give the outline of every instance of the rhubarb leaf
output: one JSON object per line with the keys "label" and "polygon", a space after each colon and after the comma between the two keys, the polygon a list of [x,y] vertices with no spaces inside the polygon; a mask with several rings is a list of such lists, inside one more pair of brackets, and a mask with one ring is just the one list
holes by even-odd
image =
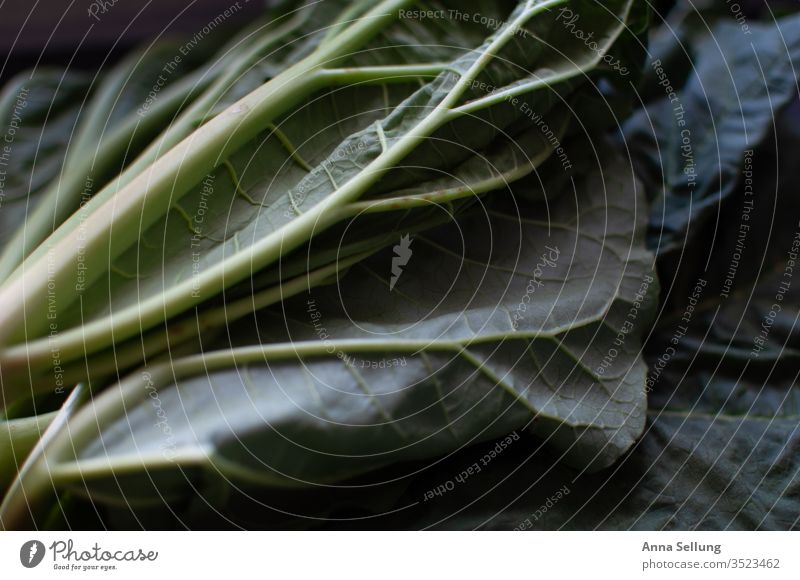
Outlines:
{"label": "rhubarb leaf", "polygon": [[548,204],[511,199],[470,211],[452,225],[439,227],[410,241],[413,253],[391,290],[392,253],[378,253],[331,286],[317,288],[233,326],[227,348],[143,369],[102,395],[67,424],[71,437],[50,450],[50,474],[63,486],[81,490],[99,501],[122,493],[129,503],[180,496],[201,467],[211,476],[282,486],[330,483],[392,463],[452,453],[461,447],[519,430],[531,431],[567,462],[594,470],[612,464],[636,441],[644,425],[646,368],[641,360],[639,339],[652,314],[657,286],[651,270],[652,256],[642,247],[646,213],[628,165],[612,159],[574,181]]}

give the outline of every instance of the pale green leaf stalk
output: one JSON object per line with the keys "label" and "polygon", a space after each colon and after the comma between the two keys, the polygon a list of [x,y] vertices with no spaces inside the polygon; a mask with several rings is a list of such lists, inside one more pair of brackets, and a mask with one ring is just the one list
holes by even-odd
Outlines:
{"label": "pale green leaf stalk", "polygon": [[47,427],[56,416],[57,412],[51,412],[34,416],[8,420],[0,420],[0,493],[4,493],[20,469],[28,455],[37,443]]}
{"label": "pale green leaf stalk", "polygon": [[[276,26],[260,25],[254,30],[248,30],[244,38],[237,38],[218,60],[213,62],[208,70],[195,71],[165,89],[143,115],[133,114],[121,126],[106,134],[107,117],[135,68],[146,55],[151,57],[152,45],[145,52],[132,55],[113,72],[113,78],[90,106],[90,114],[73,143],[60,180],[52,186],[0,255],[0,280],[10,276],[23,260],[49,236],[49,245],[61,238],[64,231],[77,225],[83,216],[114,196],[118,190],[128,184],[162,154],[190,134],[235,81],[308,18],[308,10],[301,10],[270,23]],[[79,215],[74,216],[65,226],[52,235],[53,230],[67,218],[76,208],[85,189],[87,178],[119,165],[130,149],[133,138],[167,125],[163,133],[109,184],[94,195]],[[44,247],[33,257],[42,257]],[[185,108],[176,119],[171,116]]]}
{"label": "pale green leaf stalk", "polygon": [[59,410],[38,420],[36,426],[29,427],[28,431],[47,425],[42,436],[37,438],[35,445],[19,471],[18,475],[0,504],[0,529],[7,530],[35,526],[34,514],[41,516],[43,510],[47,510],[48,504],[44,501],[48,491],[53,491],[52,482],[48,475],[47,450],[52,446],[58,446],[69,439],[63,436],[63,431],[69,420],[87,399],[90,390],[84,385],[80,384],[75,387]]}

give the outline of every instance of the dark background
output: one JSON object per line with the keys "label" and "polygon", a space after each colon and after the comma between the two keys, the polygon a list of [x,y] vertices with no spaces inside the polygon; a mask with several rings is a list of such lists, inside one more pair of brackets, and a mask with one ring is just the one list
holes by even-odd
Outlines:
{"label": "dark background", "polygon": [[[121,57],[131,47],[146,41],[165,36],[189,37],[226,9],[235,4],[236,0],[115,0],[60,0],[0,0],[0,84],[21,70],[35,66],[55,65],[94,69],[107,65]],[[240,24],[266,4],[266,0],[238,0],[241,8],[229,21],[232,27]],[[99,7],[104,1],[107,5],[106,13],[98,11],[97,19],[89,14],[90,5],[94,4]]]}
{"label": "dark background", "polygon": [[[17,0],[0,0],[0,85],[20,70],[41,65],[60,65],[93,70],[116,61],[130,48],[145,41],[165,36],[189,36],[234,3],[236,0]],[[755,18],[767,10],[767,5],[773,10],[797,5],[800,0],[737,0],[748,17]],[[230,20],[230,26],[234,27],[276,0],[239,0],[242,9]],[[674,5],[688,0],[642,0],[652,2],[658,13],[664,14]],[[107,12],[98,14],[99,21],[88,14],[91,4],[99,5],[107,3]],[[691,0],[696,7],[711,3],[715,0]]]}

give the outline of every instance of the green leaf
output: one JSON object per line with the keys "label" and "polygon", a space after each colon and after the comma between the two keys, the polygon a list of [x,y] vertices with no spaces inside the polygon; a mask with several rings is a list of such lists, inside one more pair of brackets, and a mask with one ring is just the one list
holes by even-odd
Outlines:
{"label": "green leaf", "polygon": [[[672,254],[689,245],[708,228],[721,228],[720,210],[735,189],[738,182],[746,151],[755,149],[767,136],[777,115],[797,94],[797,62],[800,58],[800,14],[769,23],[753,23],[746,35],[736,22],[719,22],[704,34],[693,36],[689,45],[692,73],[684,85],[679,66],[666,58],[659,68],[667,72],[660,75],[652,62],[648,63],[653,79],[661,82],[661,97],[640,110],[625,122],[623,131],[626,144],[637,163],[637,172],[642,178],[653,205],[648,244],[660,254]],[[664,95],[670,87],[675,89],[675,94]]]}
{"label": "green leaf", "polygon": [[[276,265],[283,255],[301,246],[313,236],[349,218],[354,208],[349,205],[428,181],[435,187],[441,174],[465,163],[475,151],[490,150],[508,133],[539,127],[532,113],[544,115],[600,63],[603,53],[575,43],[569,29],[553,24],[556,12],[545,10],[563,4],[556,0],[540,3],[521,2],[506,24],[479,47],[468,34],[459,48],[465,54],[448,65],[443,73],[408,96],[408,86],[392,84],[391,88],[361,86],[361,83],[304,98],[301,88],[286,96],[291,111],[274,120],[284,135],[277,134],[273,129],[212,164],[219,168],[208,178],[189,192],[178,192],[170,179],[169,195],[146,194],[131,181],[133,197],[119,193],[128,210],[94,211],[86,221],[99,231],[113,223],[113,243],[98,243],[106,234],[93,237],[92,244],[77,247],[67,243],[78,234],[74,230],[56,244],[73,248],[55,266],[57,272],[45,272],[46,255],[30,264],[28,287],[33,288],[33,277],[45,282],[52,277],[59,289],[57,335],[5,350],[6,367],[10,381],[15,370],[35,363],[46,374],[47,350],[57,347],[65,363],[109,347],[248,279],[253,271]],[[614,13],[593,3],[581,4],[587,27],[594,30],[601,49],[608,49],[624,29],[633,2],[614,2]],[[31,339],[50,327],[33,303],[46,301],[46,294],[26,293],[25,326],[9,321],[7,334]],[[315,65],[294,83],[338,82],[356,73],[352,69],[320,69]],[[204,205],[216,204],[215,218],[200,232],[190,226]],[[342,41],[324,43],[297,66],[310,66]],[[284,75],[295,74],[293,67],[274,78],[246,99],[267,90],[283,91]],[[197,182],[199,165],[183,160],[180,180]],[[198,132],[229,124],[225,112],[207,123]],[[338,34],[355,37],[360,20]],[[67,267],[72,262],[91,261],[93,269]],[[220,184],[212,203],[208,179]],[[105,272],[96,266],[114,261],[114,267]],[[5,285],[5,299],[11,300],[13,285]],[[387,71],[406,71],[393,62]],[[329,126],[322,119],[343,120]],[[271,100],[273,108],[283,102],[278,98]],[[187,252],[197,252],[187,264]]]}
{"label": "green leaf", "polygon": [[[0,503],[0,530],[15,529],[14,521],[22,525],[32,525],[36,528],[44,522],[36,517],[53,507],[52,500],[58,503],[58,499],[52,497],[54,490],[48,475],[47,456],[49,447],[55,444],[69,418],[77,411],[87,398],[89,391],[85,385],[77,385],[56,412],[24,420],[25,424],[17,421],[3,425],[3,427],[21,428],[25,433],[15,434],[19,441],[12,440],[12,457],[15,457],[16,445],[20,445],[20,451],[26,451],[33,447],[24,463],[18,468],[20,461],[15,459],[16,478]],[[41,430],[46,426],[42,435]]]}
{"label": "green leaf", "polygon": [[56,414],[56,412],[53,412],[19,419],[5,420],[0,419],[0,491],[4,492],[19,471],[24,461]]}
{"label": "green leaf", "polygon": [[[95,501],[111,501],[122,494],[128,502],[181,497],[189,479],[219,476],[274,486],[323,485],[395,462],[434,457],[517,430],[531,431],[570,464],[597,469],[611,464],[633,444],[643,428],[645,367],[641,360],[639,338],[650,318],[656,286],[650,267],[651,255],[643,249],[644,212],[628,166],[614,159],[569,183],[550,205],[515,199],[478,208],[454,223],[413,238],[413,254],[391,290],[392,253],[380,253],[355,267],[335,286],[319,288],[231,327],[229,347],[135,372],[117,387],[104,393],[65,426],[71,434],[49,450],[50,474],[60,485],[90,494]],[[638,313],[613,356],[603,364],[633,309]]]}
{"label": "green leaf", "polygon": [[[796,102],[776,119],[777,134],[755,150],[749,170],[759,188],[748,193],[745,182],[739,182],[719,220],[728,226],[717,232],[713,251],[701,236],[679,274],[663,266],[662,286],[670,289],[662,315],[648,339],[646,355],[649,366],[649,421],[641,440],[614,468],[589,476],[555,464],[555,457],[522,442],[456,495],[424,503],[422,508],[398,511],[484,455],[484,449],[467,450],[440,465],[425,466],[424,474],[399,489],[382,489],[384,498],[360,503],[361,514],[374,516],[369,525],[404,527],[564,529],[775,530],[797,529],[800,428],[800,393],[798,389],[800,290],[786,274],[797,254],[800,202],[793,193],[799,185],[793,157],[785,152],[796,150],[800,141],[796,119],[800,108]],[[322,517],[359,502],[342,494],[328,496],[332,512],[318,506],[312,515]],[[280,510],[311,515],[301,507],[282,500]],[[268,514],[258,513],[265,521],[273,521]],[[570,493],[555,497],[566,486]],[[330,525],[340,527],[345,523],[337,520]],[[747,231],[743,249],[740,236]]]}

